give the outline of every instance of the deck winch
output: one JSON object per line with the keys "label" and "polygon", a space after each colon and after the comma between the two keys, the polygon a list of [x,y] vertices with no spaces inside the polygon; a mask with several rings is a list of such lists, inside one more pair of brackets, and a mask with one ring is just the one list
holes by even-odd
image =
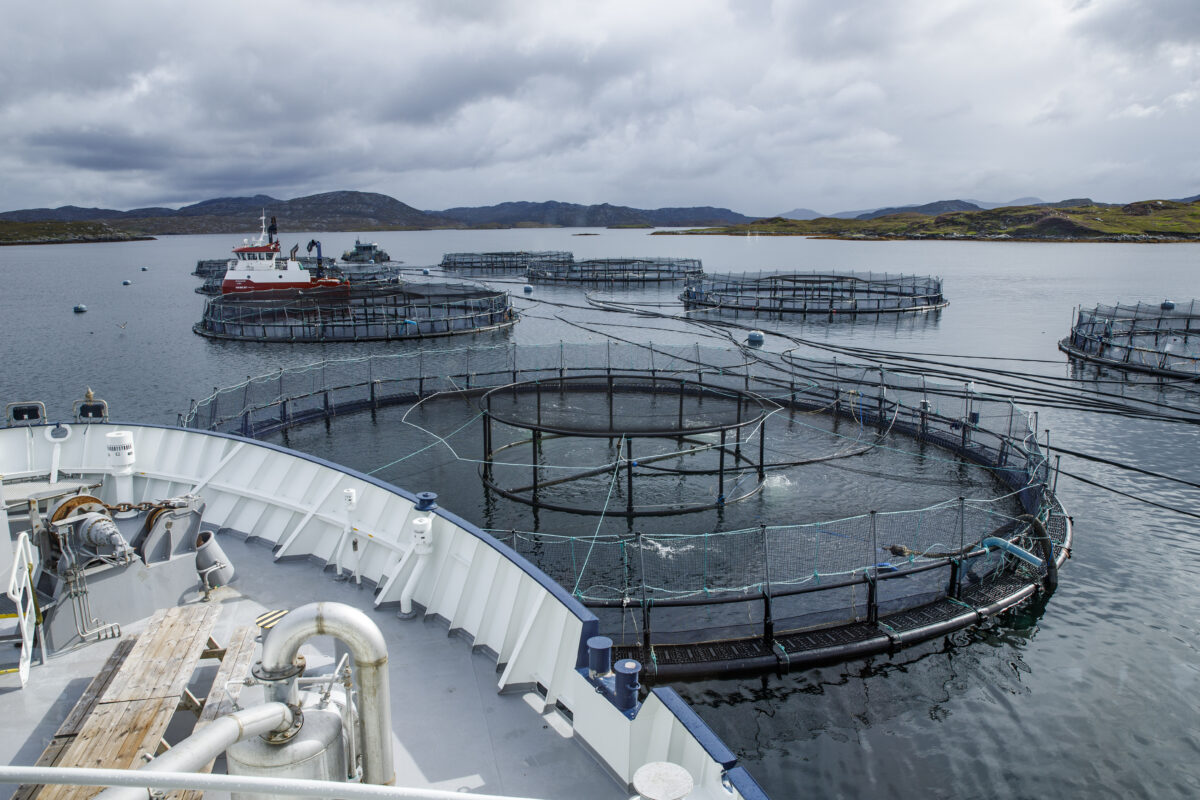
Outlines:
{"label": "deck winch", "polygon": [[[132,497],[130,486],[122,479],[132,477],[117,475],[99,496],[83,493],[57,499],[44,514],[34,504],[30,514],[31,540],[37,550],[37,585],[40,592],[45,642],[51,652],[75,643],[118,635],[121,625],[144,617],[149,610],[178,601],[181,586],[200,586],[195,553],[204,501],[195,494],[135,504],[126,499],[108,503],[101,497]],[[125,452],[132,453],[132,445],[120,439],[116,444]],[[224,564],[223,584],[232,578],[232,568]],[[130,570],[137,573],[136,579],[128,580]],[[113,440],[107,442],[111,453]]]}

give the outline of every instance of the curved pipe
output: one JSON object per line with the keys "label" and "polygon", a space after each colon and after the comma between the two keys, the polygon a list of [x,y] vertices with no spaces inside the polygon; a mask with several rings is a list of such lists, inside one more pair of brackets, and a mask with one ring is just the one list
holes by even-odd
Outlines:
{"label": "curved pipe", "polygon": [[[283,703],[273,702],[237,711],[219,717],[143,767],[140,771],[163,772],[197,772],[233,744],[249,737],[290,728],[293,722],[293,711]],[[112,787],[100,793],[97,800],[147,800],[147,789],[131,787]]]}
{"label": "curved pipe", "polygon": [[980,543],[983,548],[998,548],[1040,569],[1045,565],[1042,559],[1021,547],[1007,540],[997,537],[986,537]]}
{"label": "curved pipe", "polygon": [[[385,640],[377,625],[362,611],[343,604],[318,602],[305,605],[290,612],[268,631],[263,643],[262,668],[265,675],[290,676],[296,674],[296,659],[300,646],[315,635],[330,635],[342,641],[355,659],[355,672],[361,701],[359,705],[359,731],[363,761],[363,779],[366,783],[392,785],[395,779],[391,741],[388,657]],[[295,704],[295,680],[280,680],[267,685],[268,700]]]}
{"label": "curved pipe", "polygon": [[1024,514],[1017,517],[1018,520],[1028,523],[1032,529],[1031,538],[1040,542],[1042,548],[1046,571],[1046,575],[1042,582],[1043,589],[1048,593],[1052,593],[1056,590],[1058,581],[1058,566],[1054,556],[1054,544],[1042,522],[1034,515]]}

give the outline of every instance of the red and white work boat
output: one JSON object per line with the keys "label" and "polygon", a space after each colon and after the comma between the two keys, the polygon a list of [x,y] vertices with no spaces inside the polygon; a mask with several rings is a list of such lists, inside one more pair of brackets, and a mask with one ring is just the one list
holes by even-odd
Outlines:
{"label": "red and white work boat", "polygon": [[241,245],[233,248],[234,257],[229,261],[221,287],[222,294],[253,291],[296,289],[307,289],[321,287],[334,287],[344,285],[341,279],[321,276],[320,271],[315,275],[295,258],[300,245],[293,247],[287,259],[281,256],[280,244],[276,237],[276,222],[273,216],[268,229],[264,212],[260,219],[262,223],[262,230],[256,242],[246,238]]}

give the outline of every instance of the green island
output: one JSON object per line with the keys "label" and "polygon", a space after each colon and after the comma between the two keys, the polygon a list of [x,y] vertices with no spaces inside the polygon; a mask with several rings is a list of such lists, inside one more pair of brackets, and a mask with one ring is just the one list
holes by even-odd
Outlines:
{"label": "green island", "polygon": [[0,220],[0,245],[68,244],[73,243],[133,241],[151,240],[155,237],[115,228],[107,223],[91,221],[69,222],[49,221],[23,222]]}
{"label": "green island", "polygon": [[922,240],[1157,242],[1200,241],[1200,201],[1186,203],[1164,200],[1148,200],[1123,205],[1091,204],[1064,206],[1017,206],[975,211],[961,211],[930,215],[911,212],[894,214],[867,220],[830,218],[799,220],[774,217],[743,224],[678,231],[656,231],[653,235],[803,236],[822,238],[861,240]]}

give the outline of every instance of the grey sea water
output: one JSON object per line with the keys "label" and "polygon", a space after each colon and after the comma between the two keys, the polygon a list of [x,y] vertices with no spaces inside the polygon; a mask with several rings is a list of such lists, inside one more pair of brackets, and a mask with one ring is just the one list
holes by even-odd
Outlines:
{"label": "grey sea water", "polygon": [[[1200,792],[1199,616],[1200,526],[1192,519],[1064,477],[1058,491],[1076,523],[1076,544],[1052,599],[900,654],[785,675],[676,684],[678,690],[739,755],[772,797],[1191,797]],[[443,252],[524,249],[572,250],[577,257],[664,255],[701,258],[707,271],[836,269],[933,274],[943,277],[950,306],[937,314],[832,323],[761,321],[809,340],[938,355],[935,361],[979,355],[1011,359],[987,364],[1060,378],[1081,377],[1072,392],[1095,386],[1194,410],[1199,404],[1191,391],[1114,383],[1120,376],[1071,369],[1054,344],[1068,332],[1074,305],[1194,298],[1200,245],[1161,245],[910,242],[841,242],[803,239],[649,236],[643,231],[515,231],[371,233],[392,256],[415,266],[437,264]],[[237,236],[180,236],[135,243],[0,248],[0,403],[34,399],[46,401],[52,419],[65,417],[87,386],[109,402],[116,420],[173,423],[192,400],[251,376],[326,358],[396,352],[415,346],[405,343],[286,345],[211,341],[191,333],[205,303],[190,272],[197,259],[224,257]],[[1038,418],[1055,444],[1198,482],[1198,427],[1041,407]],[[527,298],[519,281],[511,285],[524,316],[512,330],[454,340],[458,343],[601,341],[607,333],[636,341],[722,343],[684,324],[663,324],[586,309],[579,289],[537,287]],[[404,443],[372,449],[352,446],[363,430],[350,419],[289,435],[289,444],[370,471],[401,455]],[[1139,498],[1200,513],[1200,491],[1114,468],[1065,458],[1062,467]],[[829,480],[828,498],[846,491],[890,496],[871,476],[845,470]],[[348,249],[355,233],[284,234],[285,246],[319,237],[328,253]],[[481,523],[488,512],[476,491],[442,504]],[[670,305],[671,289],[594,295]],[[404,485],[418,474],[398,466],[383,476]],[[75,303],[86,303],[88,313],[72,314]]]}

